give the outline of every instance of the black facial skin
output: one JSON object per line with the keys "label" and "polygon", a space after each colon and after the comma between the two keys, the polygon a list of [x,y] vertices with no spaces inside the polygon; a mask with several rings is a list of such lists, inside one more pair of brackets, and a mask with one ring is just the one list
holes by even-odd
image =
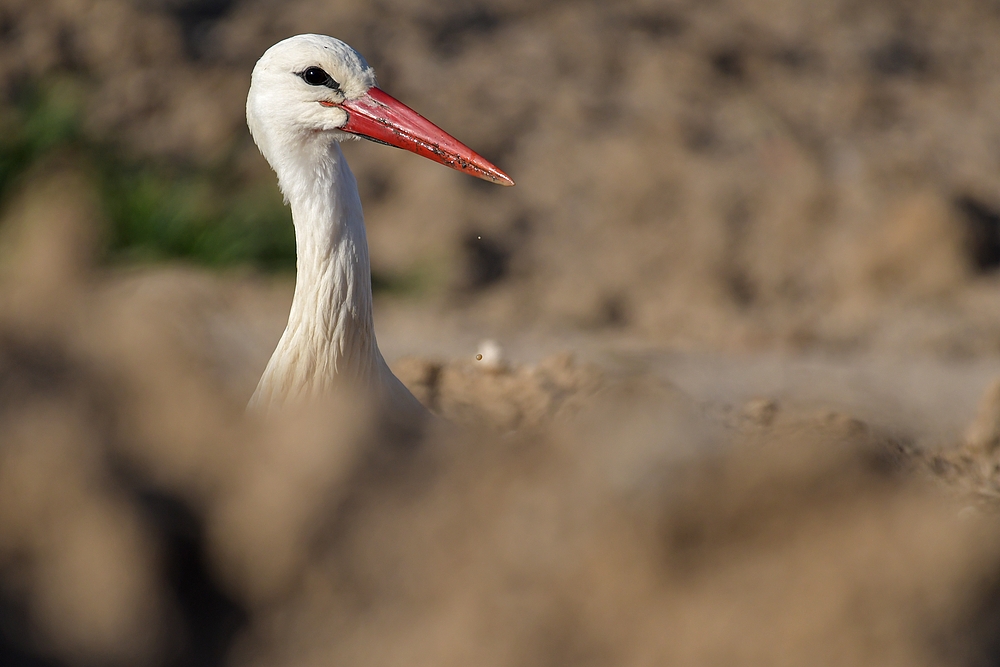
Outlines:
{"label": "black facial skin", "polygon": [[340,91],[340,86],[338,82],[333,79],[329,74],[319,67],[312,66],[297,74],[308,84],[315,86],[324,86],[336,91]]}

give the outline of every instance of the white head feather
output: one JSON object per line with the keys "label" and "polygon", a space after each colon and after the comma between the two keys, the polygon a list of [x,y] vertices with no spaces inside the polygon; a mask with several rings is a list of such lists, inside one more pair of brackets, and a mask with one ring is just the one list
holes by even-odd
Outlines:
{"label": "white head feather", "polygon": [[[252,136],[264,157],[281,178],[283,164],[297,152],[326,147],[332,142],[359,138],[339,130],[347,121],[347,113],[339,107],[323,107],[319,101],[339,102],[360,97],[376,84],[375,74],[362,55],[340,40],[325,35],[305,34],[291,37],[276,43],[265,52],[254,67],[246,107],[247,122]],[[317,67],[328,73],[336,84],[336,88],[307,84],[302,75],[311,67]],[[279,183],[286,195],[286,183]]]}

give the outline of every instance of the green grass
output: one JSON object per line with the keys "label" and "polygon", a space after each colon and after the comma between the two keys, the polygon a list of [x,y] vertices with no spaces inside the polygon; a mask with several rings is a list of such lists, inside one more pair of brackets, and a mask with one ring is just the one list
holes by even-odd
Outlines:
{"label": "green grass", "polygon": [[102,170],[102,197],[111,227],[109,254],[113,260],[148,261],[183,259],[207,266],[218,267],[247,264],[266,270],[292,269],[295,261],[294,236],[289,213],[272,185],[234,187],[209,169],[171,168],[155,165],[128,165],[105,159]]}
{"label": "green grass", "polygon": [[264,270],[286,270],[294,267],[295,251],[290,215],[273,183],[242,182],[226,162],[208,167],[191,164],[172,164],[128,158],[113,147],[87,139],[80,127],[82,99],[75,83],[67,79],[42,90],[28,90],[0,112],[0,204],[9,197],[19,179],[35,165],[59,153],[72,153],[93,177],[108,225],[107,258],[109,262],[144,262],[177,259],[213,267],[248,265]]}

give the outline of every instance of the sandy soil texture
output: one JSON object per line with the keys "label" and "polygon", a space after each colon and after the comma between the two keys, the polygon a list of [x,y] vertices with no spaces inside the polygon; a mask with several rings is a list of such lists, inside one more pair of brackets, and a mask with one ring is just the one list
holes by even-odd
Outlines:
{"label": "sandy soil texture", "polygon": [[244,130],[243,107],[250,68],[266,47],[291,33],[322,32],[341,37],[361,50],[376,67],[382,85],[512,173],[520,185],[512,190],[489,188],[409,155],[364,143],[347,147],[363,191],[375,270],[421,286],[444,305],[494,327],[616,330],[685,349],[739,351],[820,346],[962,354],[997,353],[1000,250],[1000,173],[997,62],[1000,18],[989,0],[856,2],[847,0],[765,2],[599,1],[384,2],[105,0],[98,2],[4,2],[0,84],[10,94],[38,82],[75,80],[87,132],[136,154],[215,162],[236,154],[232,169],[270,189],[272,180]]}
{"label": "sandy soil texture", "polygon": [[[387,436],[384,417],[348,393],[265,420],[244,414],[245,401],[282,325],[288,287],[249,276],[220,277],[187,268],[124,272],[93,267],[98,217],[84,177],[67,168],[39,178],[9,213],[0,242],[5,258],[0,299],[0,660],[11,665],[393,665],[402,662],[431,665],[691,664],[986,665],[997,660],[1000,466],[1000,389],[989,387],[978,406],[935,402],[935,382],[976,394],[988,370],[955,362],[921,367],[904,361],[883,365],[885,379],[861,357],[832,369],[800,359],[672,356],[591,337],[556,355],[528,342],[537,358],[440,354],[393,358],[398,374],[441,419],[416,439]],[[442,349],[458,350],[465,334],[440,320]],[[389,339],[410,316],[391,305],[384,309]]]}
{"label": "sandy soil texture", "polygon": [[0,3],[0,125],[19,90],[51,80],[80,96],[84,132],[133,156],[231,165],[236,177],[273,189],[272,176],[245,134],[242,111],[250,67],[266,46],[289,34],[314,30],[342,37],[367,54],[385,88],[496,161],[520,183],[513,189],[489,188],[410,155],[365,143],[347,147],[365,202],[375,269],[421,287],[417,296],[380,295],[376,305],[379,339],[395,372],[440,419],[415,439],[388,435],[384,416],[349,393],[264,421],[243,408],[285,322],[291,282],[235,269],[223,275],[185,266],[101,267],[102,217],[88,170],[70,158],[33,171],[5,206],[0,223],[0,664],[17,666],[600,665],[991,665],[1000,660],[1000,387],[1000,169],[997,60],[1000,14],[988,0],[931,1],[494,2],[45,1]]}

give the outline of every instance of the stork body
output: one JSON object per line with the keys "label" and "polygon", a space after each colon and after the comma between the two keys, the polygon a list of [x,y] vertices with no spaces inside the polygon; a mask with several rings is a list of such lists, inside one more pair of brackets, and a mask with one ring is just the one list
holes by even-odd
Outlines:
{"label": "stork body", "polygon": [[356,182],[339,147],[339,141],[361,137],[404,148],[487,180],[513,185],[504,173],[405,106],[376,88],[373,71],[359,54],[341,41],[321,35],[301,35],[284,40],[269,49],[255,65],[247,102],[247,120],[255,142],[278,176],[279,186],[291,208],[296,240],[296,284],[287,326],[251,400],[251,408],[267,408],[320,396],[342,383],[368,393],[400,414],[421,414],[424,408],[391,372],[379,351],[373,326],[370,266],[362,209]]}

